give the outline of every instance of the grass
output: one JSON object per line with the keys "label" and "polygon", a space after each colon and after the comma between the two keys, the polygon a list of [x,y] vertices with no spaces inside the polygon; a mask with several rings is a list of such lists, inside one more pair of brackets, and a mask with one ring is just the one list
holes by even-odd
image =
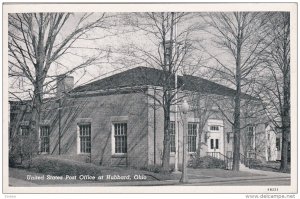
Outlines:
{"label": "grass", "polygon": [[[33,160],[31,167],[25,166],[18,168],[9,168],[9,177],[19,179],[27,182],[31,182],[39,185],[62,184],[71,184],[98,183],[115,182],[138,181],[154,181],[175,180],[179,180],[182,174],[178,173],[167,173],[157,172],[157,168],[151,169],[154,171],[145,170],[141,170],[132,168],[120,167],[108,167],[95,165],[90,163],[86,163],[69,160],[60,159],[53,157],[40,157]],[[245,177],[253,176],[253,173],[240,171],[241,172],[236,172],[228,170],[220,169],[207,169],[199,168],[195,169],[189,168],[188,171],[189,179],[196,179],[215,178],[213,177],[222,178]],[[131,179],[111,180],[106,178],[107,175],[131,176]],[[103,179],[95,180],[80,180],[79,177],[81,175],[93,175],[96,179],[99,176],[103,176]],[[26,175],[37,176],[44,176],[44,180],[28,180]],[[58,176],[63,176],[62,180],[54,179],[56,180],[52,180],[46,179],[47,175]],[[65,178],[65,175],[77,175],[76,179],[69,180]],[[146,176],[146,179],[134,179],[134,175]]]}
{"label": "grass", "polygon": [[[178,178],[178,176],[174,174],[168,173],[158,173],[130,168],[122,167],[108,167],[96,165],[90,163],[86,163],[70,160],[63,159],[50,156],[45,157],[38,157],[33,159],[30,167],[28,163],[18,168],[10,168],[9,176],[15,178],[42,185],[45,184],[66,184],[100,182],[113,182],[136,181],[152,181],[173,180]],[[44,180],[27,180],[27,175],[38,176],[44,176]],[[81,175],[95,176],[95,180],[87,179],[80,179]],[[115,176],[124,176],[124,179],[108,179],[106,175]],[[62,176],[63,180],[57,179],[47,179],[47,175],[56,176]],[[66,175],[72,176],[76,176],[76,178],[70,179],[66,179]],[[145,177],[141,178],[134,179],[135,176]]]}
{"label": "grass", "polygon": [[[276,161],[268,161],[270,162],[263,163],[252,165],[252,168],[255,169],[267,171],[280,172],[280,162]],[[290,163],[288,163],[288,169],[287,173],[290,173]]]}
{"label": "grass", "polygon": [[188,172],[191,177],[191,179],[196,179],[198,175],[199,176],[203,176],[217,178],[226,178],[243,177],[260,176],[260,174],[254,174],[249,172],[243,171],[238,171],[238,172],[230,170],[218,169],[189,169]]}

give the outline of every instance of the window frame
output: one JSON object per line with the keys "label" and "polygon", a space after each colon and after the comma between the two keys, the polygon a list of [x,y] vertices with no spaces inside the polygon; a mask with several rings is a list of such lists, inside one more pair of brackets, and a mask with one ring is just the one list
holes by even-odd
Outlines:
{"label": "window frame", "polygon": [[[247,131],[247,133],[246,133],[249,145],[250,148],[248,149],[253,150],[255,147],[255,126],[251,124],[252,125],[248,125],[246,129]],[[249,130],[252,129],[251,131]],[[251,132],[251,136],[250,134]]]}
{"label": "window frame", "polygon": [[277,137],[276,140],[276,147],[277,151],[281,151],[281,139]]}
{"label": "window frame", "polygon": [[[111,134],[112,138],[111,136],[112,144],[112,155],[117,156],[126,156],[128,152],[128,122],[126,121],[115,121],[113,122],[112,123],[112,130]],[[126,124],[126,129],[125,133],[126,131],[125,138],[126,138],[125,141],[126,145],[123,146],[126,146],[126,152],[116,152],[116,144],[115,125],[117,124]],[[124,135],[116,135],[119,137],[123,136],[124,138]]]}
{"label": "window frame", "polygon": [[[188,141],[187,139],[188,143],[188,153],[196,153],[197,151],[197,144],[198,128],[198,123],[196,122],[188,122]],[[193,138],[193,144],[196,144],[194,145],[196,146],[192,147],[191,144]],[[193,126],[191,130],[190,125],[194,125]],[[191,151],[192,148],[195,148],[194,149],[194,151]],[[192,131],[195,134],[191,134]],[[195,126],[195,130],[194,128]]]}
{"label": "window frame", "polygon": [[170,134],[169,132],[170,138],[170,152],[171,154],[175,154],[176,152],[176,132],[175,125],[175,121],[170,121],[169,126]]}
{"label": "window frame", "polygon": [[[212,132],[219,132],[220,130],[220,126],[218,125],[209,125],[209,131]],[[216,127],[216,129],[212,129],[212,127]]]}
{"label": "window frame", "polygon": [[[20,130],[19,135],[23,138],[28,137],[30,134],[29,129],[29,125],[21,125],[19,126]],[[23,135],[23,129],[26,129],[27,131],[27,135]]]}
{"label": "window frame", "polygon": [[[91,139],[92,131],[92,127],[90,122],[85,122],[87,123],[81,122],[83,123],[78,123],[77,126],[77,154],[91,154],[92,148],[92,143]],[[87,143],[89,142],[90,144],[90,148],[89,146],[90,150],[87,152],[82,152],[81,143],[81,137],[90,138],[89,140],[85,141],[85,143]],[[81,136],[81,129],[80,127],[82,126],[89,126],[89,133],[91,134],[87,135]],[[87,147],[86,148],[86,144],[85,145],[85,151]]]}
{"label": "window frame", "polygon": [[214,149],[214,139],[210,139],[210,149]]}
{"label": "window frame", "polygon": [[[39,131],[39,139],[40,143],[39,145],[40,153],[43,154],[49,154],[50,152],[50,126],[48,125],[41,125]],[[42,151],[42,146],[44,142],[44,138],[47,138],[48,145],[47,147],[48,151]],[[47,131],[48,135],[46,136],[43,135],[42,137],[42,128],[47,128]]]}
{"label": "window frame", "polygon": [[219,139],[217,137],[215,140],[215,148],[216,150],[219,149]]}
{"label": "window frame", "polygon": [[227,132],[226,134],[227,144],[231,143],[230,142],[231,135],[230,137],[231,132]]}

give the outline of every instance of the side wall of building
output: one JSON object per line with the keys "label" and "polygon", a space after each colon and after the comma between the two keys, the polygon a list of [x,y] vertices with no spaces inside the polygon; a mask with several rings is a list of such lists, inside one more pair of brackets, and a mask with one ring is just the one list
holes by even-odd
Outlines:
{"label": "side wall of building", "polygon": [[[75,159],[83,161],[92,162],[99,165],[104,165],[113,166],[124,165],[138,167],[143,167],[147,165],[148,159],[148,139],[147,135],[148,131],[147,111],[147,99],[143,93],[129,93],[127,94],[116,94],[96,96],[85,96],[74,98],[69,98],[62,100],[61,111],[61,155],[65,158]],[[44,111],[42,118],[42,123],[48,123],[50,126],[50,154],[54,155],[58,155],[58,136],[59,132],[58,123],[59,120],[57,108],[55,111]],[[127,154],[119,155],[113,153],[113,139],[114,135],[113,128],[114,123],[127,123]],[[80,145],[79,138],[79,124],[90,124],[91,128],[91,153],[87,154],[81,154],[79,149]]]}

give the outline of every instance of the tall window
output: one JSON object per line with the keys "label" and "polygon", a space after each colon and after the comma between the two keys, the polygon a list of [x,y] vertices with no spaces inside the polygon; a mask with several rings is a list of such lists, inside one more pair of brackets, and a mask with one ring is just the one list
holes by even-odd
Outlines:
{"label": "tall window", "polygon": [[40,129],[40,135],[41,143],[40,150],[41,148],[41,153],[49,153],[49,126],[41,126]]}
{"label": "tall window", "polygon": [[247,128],[247,132],[249,147],[249,149],[253,149],[254,145],[253,147],[254,143],[254,126],[248,126]]}
{"label": "tall window", "polygon": [[219,149],[219,139],[215,139],[215,149]]}
{"label": "tall window", "polygon": [[127,123],[115,123],[114,126],[114,131],[115,149],[115,153],[117,153],[122,154],[127,153]]}
{"label": "tall window", "polygon": [[173,121],[171,121],[169,126],[170,132],[170,151],[172,152],[176,152],[175,137],[175,122]]}
{"label": "tall window", "polygon": [[166,53],[165,51],[166,58],[166,62],[168,66],[170,63],[170,58],[172,58],[171,55],[172,57],[171,52],[171,47],[172,49],[171,42],[170,41],[166,41],[165,46]]}
{"label": "tall window", "polygon": [[230,132],[227,132],[227,143],[230,143]]}
{"label": "tall window", "polygon": [[214,149],[214,139],[210,139],[210,148],[213,149]]}
{"label": "tall window", "polygon": [[79,127],[79,131],[80,147],[80,153],[90,153],[91,151],[91,124],[80,124]]}
{"label": "tall window", "polygon": [[197,130],[197,123],[188,123],[188,152],[196,152],[196,146]]}
{"label": "tall window", "polygon": [[26,148],[30,143],[29,144],[30,140],[28,138],[30,133],[29,130],[29,126],[25,125],[21,125],[23,126],[20,126],[20,146],[21,152],[22,154],[25,150],[26,152]]}
{"label": "tall window", "polygon": [[276,145],[277,151],[280,151],[281,150],[280,143],[280,138],[276,138]]}

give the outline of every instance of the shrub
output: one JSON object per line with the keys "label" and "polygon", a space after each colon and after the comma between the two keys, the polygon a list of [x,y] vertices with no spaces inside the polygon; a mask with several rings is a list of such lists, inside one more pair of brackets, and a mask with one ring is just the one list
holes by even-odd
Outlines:
{"label": "shrub", "polygon": [[217,158],[216,158],[209,156],[205,156],[189,162],[189,167],[198,168],[218,168],[225,169],[225,163],[224,161]]}
{"label": "shrub", "polygon": [[42,173],[48,175],[61,176],[68,175],[72,176],[87,175],[95,176],[97,180],[97,176],[101,175],[101,169],[97,166],[92,164],[79,162],[74,161],[70,160],[56,158],[49,156],[38,156],[40,157],[33,158],[30,164],[31,165],[27,165],[27,169],[34,172]]}
{"label": "shrub", "polygon": [[258,159],[249,159],[249,168],[256,168],[261,166],[264,165],[264,162]]}
{"label": "shrub", "polygon": [[16,167],[16,166],[18,162],[18,156],[16,154],[10,153],[9,154],[9,167]]}

